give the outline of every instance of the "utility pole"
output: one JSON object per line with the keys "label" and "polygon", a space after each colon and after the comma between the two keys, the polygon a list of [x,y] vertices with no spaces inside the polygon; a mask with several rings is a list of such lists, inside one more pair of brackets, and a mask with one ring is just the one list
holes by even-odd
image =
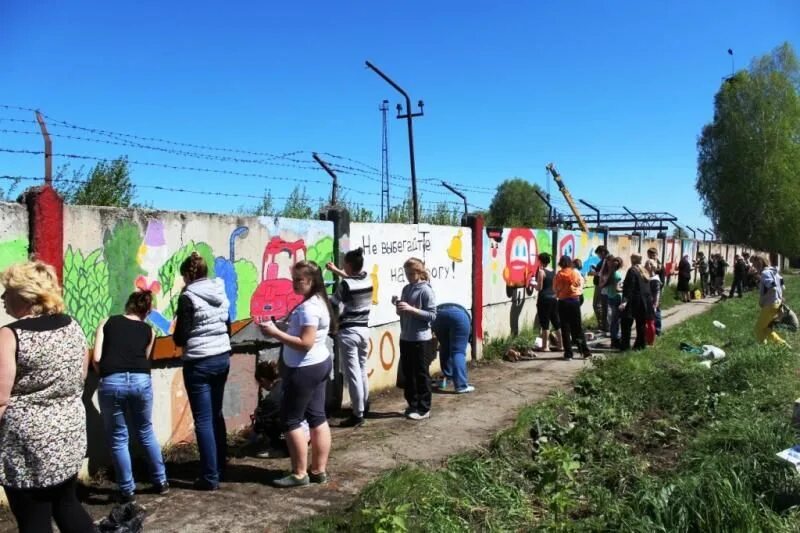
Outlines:
{"label": "utility pole", "polygon": [[332,177],[333,183],[332,182],[331,198],[330,202],[332,206],[337,205],[338,193],[338,178],[337,176],[325,161],[320,158],[316,152],[313,152],[312,155],[315,161]]}
{"label": "utility pole", "polygon": [[44,117],[41,112],[37,110],[35,113],[36,119],[40,127],[42,135],[44,139],[45,149],[45,185],[52,185],[52,144],[50,136],[48,132]]}
{"label": "utility pole", "polygon": [[381,163],[382,188],[381,195],[381,219],[385,223],[389,215],[390,209],[389,176],[388,141],[388,124],[387,120],[388,104],[389,100],[383,100],[379,109],[382,114],[382,140]]}
{"label": "utility pole", "polygon": [[412,188],[413,220],[414,225],[419,223],[419,211],[417,187],[414,150],[413,127],[413,118],[423,116],[423,110],[424,104],[422,100],[418,101],[419,112],[412,114],[411,107],[411,100],[407,92],[374,65],[366,60],[366,66],[372,70],[388,83],[404,97],[405,101],[405,114],[401,114],[403,106],[397,103],[398,119],[407,119],[407,125]]}

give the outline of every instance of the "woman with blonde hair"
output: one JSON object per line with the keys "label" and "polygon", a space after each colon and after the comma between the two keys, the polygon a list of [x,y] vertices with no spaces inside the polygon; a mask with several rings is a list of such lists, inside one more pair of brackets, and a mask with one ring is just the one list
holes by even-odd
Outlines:
{"label": "woman with blonde hair", "polygon": [[631,254],[631,265],[626,274],[623,284],[623,296],[620,310],[622,314],[621,337],[621,350],[625,351],[630,349],[632,327],[635,321],[636,329],[636,338],[634,346],[635,351],[646,348],[646,322],[648,318],[654,317],[654,312],[652,308],[652,300],[648,276],[642,266],[642,256],[638,254]]}
{"label": "woman with blonde hair", "polygon": [[64,313],[64,305],[55,268],[40,261],[15,264],[3,272],[0,280],[5,288],[2,298],[6,313],[18,320],[0,329],[0,483],[3,487],[20,532],[51,531],[51,521],[55,520],[60,532],[95,532],[93,521],[76,497],[77,476],[86,451],[86,414],[82,399],[85,378],[89,361],[86,339],[80,325]]}
{"label": "woman with blonde hair", "polygon": [[408,282],[402,290],[400,298],[392,297],[397,313],[400,317],[401,332],[400,337],[400,370],[404,379],[404,395],[408,405],[404,416],[416,421],[428,418],[430,414],[432,395],[428,356],[427,352],[432,336],[431,324],[436,319],[436,309],[435,296],[429,282],[429,276],[422,261],[417,258],[410,258],[404,264],[405,275]]}

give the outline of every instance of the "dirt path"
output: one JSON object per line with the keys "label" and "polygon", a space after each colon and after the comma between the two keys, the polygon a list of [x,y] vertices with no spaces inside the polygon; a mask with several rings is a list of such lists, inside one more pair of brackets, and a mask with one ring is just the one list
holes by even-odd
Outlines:
{"label": "dirt path", "polygon": [[[414,462],[438,463],[448,456],[483,445],[495,432],[510,425],[520,408],[541,399],[555,389],[567,387],[574,376],[586,363],[580,359],[566,361],[556,353],[533,360],[515,363],[499,362],[471,370],[470,380],[476,387],[476,392],[468,395],[435,394],[431,419],[420,422],[407,421],[400,414],[406,404],[397,390],[374,400],[372,409],[381,418],[371,418],[362,429],[333,429],[334,446],[329,469],[333,481],[326,486],[314,486],[291,490],[278,490],[267,484],[289,466],[288,460],[231,459],[228,480],[217,493],[205,493],[188,490],[197,465],[186,465],[185,472],[170,471],[172,491],[168,496],[139,495],[137,500],[149,510],[145,529],[149,532],[230,532],[281,531],[293,520],[347,505],[366,484],[387,469]],[[708,309],[712,299],[679,306],[664,312],[664,326],[669,327]],[[93,490],[86,503],[91,513],[98,518],[108,513],[110,490]],[[0,523],[0,531],[14,531],[7,518]]]}

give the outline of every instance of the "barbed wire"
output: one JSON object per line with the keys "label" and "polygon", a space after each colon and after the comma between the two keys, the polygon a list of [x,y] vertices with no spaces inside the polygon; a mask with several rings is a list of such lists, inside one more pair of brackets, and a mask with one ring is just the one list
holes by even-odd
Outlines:
{"label": "barbed wire", "polygon": [[[42,113],[47,120],[48,126],[62,127],[85,132],[95,136],[105,137],[101,139],[51,132],[50,136],[73,140],[157,151],[185,157],[193,157],[213,161],[270,165],[319,172],[324,170],[307,160],[297,159],[297,155],[313,153],[307,150],[300,150],[279,154],[173,141],[157,137],[149,137],[83,126]],[[353,158],[329,152],[320,152],[326,157],[337,160],[331,166],[336,173],[362,176],[372,181],[382,183],[382,173],[374,166]],[[287,181],[297,179],[272,176],[256,173],[225,170],[203,169],[195,167],[131,160],[132,164],[165,168],[172,170],[181,170],[210,172],[247,177],[254,177]],[[136,141],[154,142],[175,146],[191,147],[195,149],[262,156],[258,160],[229,156],[223,156],[161,147]],[[448,191],[419,187],[417,191],[444,197],[452,195]],[[408,186],[408,178],[392,173],[389,178],[397,186]],[[33,112],[38,112],[33,108],[4,104],[0,104],[0,109]],[[473,186],[460,186],[465,192],[482,193],[494,192],[492,189]],[[70,158],[103,161],[107,159],[98,157],[64,153],[59,155]],[[0,121],[37,124],[36,120],[13,118],[0,118]],[[3,133],[27,135],[39,135],[38,132],[4,129]],[[419,182],[439,185],[438,180],[434,178],[422,178]],[[381,195],[377,192],[373,193],[342,186],[359,194]],[[323,184],[327,182],[315,180],[299,180],[309,183]],[[344,164],[337,161],[346,161],[362,168]]]}
{"label": "barbed wire", "polygon": [[[266,199],[273,200],[286,200],[295,199],[291,196],[258,195],[243,193],[235,193],[216,191],[185,189],[187,188],[143,184],[133,183],[134,189],[146,189],[164,192],[190,194],[219,197],[248,199],[262,201]],[[20,176],[0,176],[0,180],[12,181],[15,185],[22,181],[34,181],[43,182],[44,178],[40,177]],[[83,180],[65,178],[56,178],[52,181],[56,184],[87,185],[91,181]],[[344,202],[355,208],[381,208],[380,204],[360,202]],[[424,213],[433,214],[441,213],[439,209],[433,208],[426,208],[419,210]],[[325,198],[307,199],[310,201],[317,201],[321,203],[325,202]],[[448,211],[454,212],[459,210],[453,208]]]}
{"label": "barbed wire", "polygon": [[0,109],[19,111],[33,112],[33,113],[37,112],[37,110],[33,108],[13,105],[4,104],[0,104]]}

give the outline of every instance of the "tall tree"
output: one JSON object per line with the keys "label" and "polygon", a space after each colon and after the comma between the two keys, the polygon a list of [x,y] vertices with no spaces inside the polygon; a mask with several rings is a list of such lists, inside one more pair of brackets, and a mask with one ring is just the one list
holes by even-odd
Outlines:
{"label": "tall tree", "polygon": [[244,205],[239,207],[235,211],[236,214],[248,216],[274,216],[276,212],[271,191],[265,190],[262,197],[257,204],[248,206]]}
{"label": "tall tree", "polygon": [[109,162],[103,161],[96,164],[87,176],[83,176],[82,169],[73,172],[69,182],[63,181],[68,168],[63,166],[54,179],[57,188],[67,203],[71,204],[122,207],[131,207],[136,194],[136,188],[131,180],[128,161],[126,155]]}
{"label": "tall tree", "polygon": [[0,187],[0,201],[11,202],[15,201],[16,197],[17,196],[13,193],[18,186],[21,180],[17,178],[4,177],[2,178],[8,178],[8,183],[4,187]]}
{"label": "tall tree", "polygon": [[424,212],[420,215],[420,220],[425,223],[437,225],[459,226],[461,222],[462,211],[454,208],[449,204],[445,202],[438,202],[433,210]]}
{"label": "tall tree", "polygon": [[291,218],[306,219],[311,218],[313,211],[311,200],[304,187],[296,186],[290,194],[283,208],[280,213],[280,216]]}
{"label": "tall tree", "polygon": [[704,126],[698,142],[698,172],[696,185],[706,213],[723,239],[728,242],[738,242],[757,248],[782,252],[791,255],[800,254],[800,64],[791,46],[786,43],[764,56],[754,60],[748,70],[740,71],[724,82],[715,97],[713,122]]}
{"label": "tall tree", "polygon": [[672,234],[672,238],[677,239],[686,239],[690,236],[689,235],[683,228],[677,227],[673,230]]}
{"label": "tall tree", "polygon": [[513,227],[543,227],[547,219],[547,207],[537,195],[536,191],[542,192],[538,185],[529,182],[521,178],[513,178],[506,180],[499,185],[490,205],[487,223],[494,226]]}

